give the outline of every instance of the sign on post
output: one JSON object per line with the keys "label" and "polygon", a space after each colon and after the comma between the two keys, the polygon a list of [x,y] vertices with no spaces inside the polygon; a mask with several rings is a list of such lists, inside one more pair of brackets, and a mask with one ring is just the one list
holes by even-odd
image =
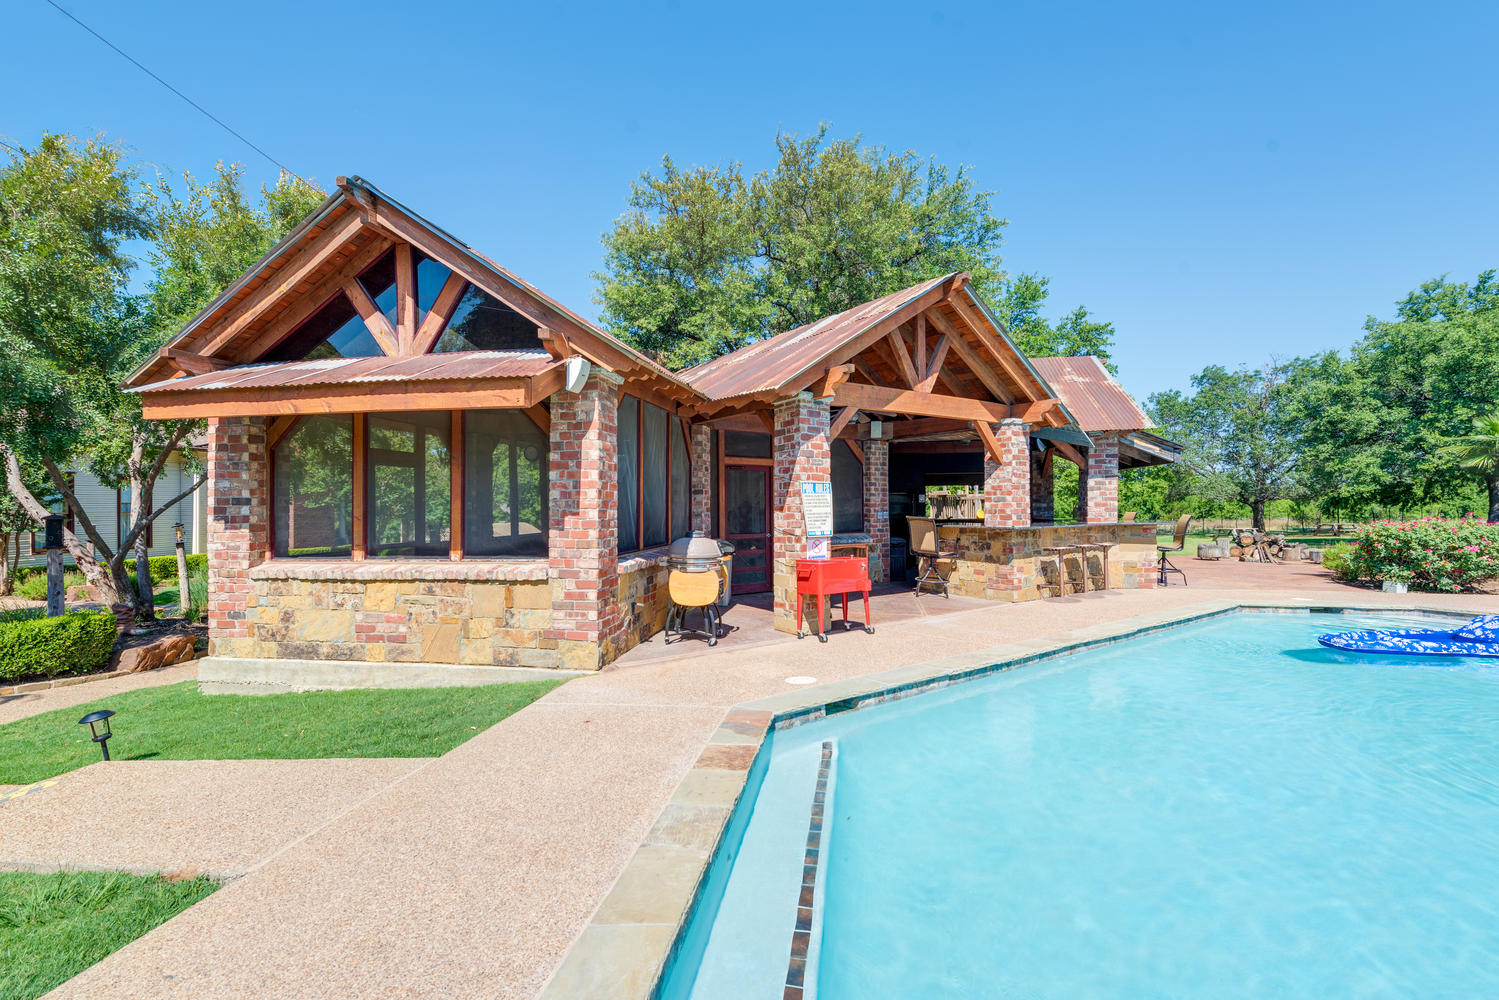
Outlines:
{"label": "sign on post", "polygon": [[802,483],[801,484],[801,502],[807,545],[807,559],[824,560],[829,558],[831,537],[833,533],[833,509],[831,483]]}

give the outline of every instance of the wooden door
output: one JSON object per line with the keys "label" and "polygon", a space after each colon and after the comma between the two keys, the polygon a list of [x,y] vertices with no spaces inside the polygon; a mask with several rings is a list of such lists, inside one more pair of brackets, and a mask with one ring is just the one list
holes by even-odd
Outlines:
{"label": "wooden door", "polygon": [[770,509],[772,467],[768,465],[736,465],[731,462],[724,465],[724,536],[737,547],[733,560],[733,593],[739,594],[769,591],[772,585],[772,521]]}

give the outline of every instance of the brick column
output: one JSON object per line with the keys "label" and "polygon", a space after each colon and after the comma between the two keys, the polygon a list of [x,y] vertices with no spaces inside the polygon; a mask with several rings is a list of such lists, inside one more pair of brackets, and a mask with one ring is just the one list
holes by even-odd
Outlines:
{"label": "brick column", "polygon": [[712,448],[713,430],[707,422],[700,422],[691,425],[691,475],[690,479],[691,499],[690,530],[701,531],[710,538],[717,534],[712,515],[712,488],[714,469]]}
{"label": "brick column", "polygon": [[[800,618],[796,589],[795,562],[806,555],[805,525],[802,517],[800,487],[803,482],[831,483],[831,459],[829,443],[830,409],[828,400],[815,400],[809,392],[801,392],[775,403],[773,444],[774,468],[773,497],[773,596],[774,628],[795,633]],[[815,610],[808,603],[812,624],[808,630],[815,630]]]}
{"label": "brick column", "polygon": [[575,669],[597,669],[613,658],[613,641],[619,636],[623,622],[618,603],[617,406],[620,377],[595,365],[580,393],[559,392],[551,398],[549,521],[549,555],[552,590],[551,623],[545,637],[557,643],[559,667]]}
{"label": "brick column", "polygon": [[[1053,465],[1058,458],[1047,450],[1037,451],[1032,448],[1029,452],[1030,458],[1030,515],[1033,523],[1055,521],[1054,476]],[[1047,454],[1052,454],[1052,462],[1046,462]]]}
{"label": "brick column", "polygon": [[889,444],[886,439],[863,441],[864,460],[863,473],[863,517],[865,532],[871,537],[870,566],[871,577],[876,581],[889,580],[890,574],[889,477]]}
{"label": "brick column", "polygon": [[246,613],[254,588],[248,572],[264,561],[269,544],[268,519],[268,472],[265,418],[212,418],[208,421],[207,496],[208,509],[207,542],[209,585],[207,617],[211,656],[256,656],[255,641],[251,638]]}
{"label": "brick column", "polygon": [[1118,435],[1111,432],[1090,434],[1092,445],[1088,450],[1086,468],[1079,476],[1079,493],[1080,519],[1086,523],[1112,523],[1118,521]]}
{"label": "brick column", "polygon": [[986,449],[984,457],[984,524],[993,527],[1016,527],[1030,525],[1030,462],[1027,450],[1028,438],[1024,422],[1015,417],[1000,422],[993,430],[1000,446],[1002,461],[996,462]]}

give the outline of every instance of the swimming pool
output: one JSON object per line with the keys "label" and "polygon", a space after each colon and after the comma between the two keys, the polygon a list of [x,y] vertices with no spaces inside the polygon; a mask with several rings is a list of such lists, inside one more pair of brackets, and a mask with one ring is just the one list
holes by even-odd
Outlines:
{"label": "swimming pool", "polygon": [[[779,996],[787,979],[803,878],[815,878],[813,920],[803,918],[806,998],[984,998],[1499,996],[1499,670],[1492,662],[1361,656],[1316,647],[1321,632],[1410,624],[1398,617],[1233,613],[776,732],[751,801],[732,824],[662,987],[663,997],[711,1000]],[[826,744],[829,758],[823,823],[809,876],[809,820]]]}

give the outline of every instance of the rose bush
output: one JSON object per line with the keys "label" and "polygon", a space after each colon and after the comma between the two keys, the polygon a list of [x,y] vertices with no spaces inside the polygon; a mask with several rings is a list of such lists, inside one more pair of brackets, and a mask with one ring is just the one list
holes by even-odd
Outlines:
{"label": "rose bush", "polygon": [[1406,581],[1413,589],[1455,592],[1472,589],[1499,576],[1499,524],[1489,524],[1472,514],[1460,519],[1428,517],[1410,521],[1375,521],[1359,527],[1339,574],[1353,580]]}

